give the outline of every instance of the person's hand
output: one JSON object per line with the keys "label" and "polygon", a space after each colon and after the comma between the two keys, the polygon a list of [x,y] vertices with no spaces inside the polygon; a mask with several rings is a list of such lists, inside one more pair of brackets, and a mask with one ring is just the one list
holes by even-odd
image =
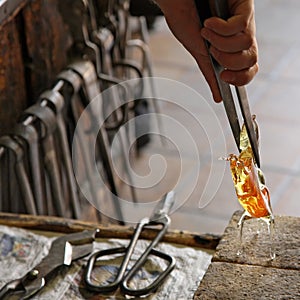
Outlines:
{"label": "person's hand", "polygon": [[175,36],[193,56],[197,62],[210,87],[215,101],[218,102],[222,101],[208,54],[203,38],[210,42],[210,52],[219,64],[225,68],[221,75],[221,79],[231,84],[239,86],[247,84],[251,81],[258,71],[258,52],[256,38],[254,11],[254,0],[228,0],[231,17],[226,21],[215,17],[207,19],[204,23],[204,28],[200,27],[199,19],[194,2],[194,0],[156,0],[163,12],[169,27]]}

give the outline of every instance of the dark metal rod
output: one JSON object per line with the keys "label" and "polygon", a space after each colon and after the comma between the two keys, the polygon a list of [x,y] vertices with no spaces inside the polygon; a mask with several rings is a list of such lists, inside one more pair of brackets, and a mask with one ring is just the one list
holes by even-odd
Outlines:
{"label": "dark metal rod", "polygon": [[13,14],[16,10],[21,4],[24,4],[28,1],[26,0],[0,0],[0,26],[3,22],[3,21]]}

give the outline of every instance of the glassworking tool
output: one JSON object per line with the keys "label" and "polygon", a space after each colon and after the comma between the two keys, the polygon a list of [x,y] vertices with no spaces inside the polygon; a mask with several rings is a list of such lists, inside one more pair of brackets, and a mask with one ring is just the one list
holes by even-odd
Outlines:
{"label": "glassworking tool", "polygon": [[33,123],[33,118],[31,117],[25,120],[21,121],[16,124],[12,130],[11,134],[16,141],[21,145],[24,150],[25,158],[26,162],[28,165],[28,173],[30,184],[32,190],[36,205],[38,215],[47,215],[49,212],[46,203],[47,203],[46,196],[46,189],[44,177],[42,173],[42,163],[40,155],[39,146],[39,134]]}
{"label": "glassworking tool", "polygon": [[40,106],[46,101],[47,106],[52,109],[55,114],[57,126],[56,125],[57,136],[56,138],[60,146],[61,157],[57,158],[59,159],[58,163],[61,173],[64,167],[64,171],[67,183],[68,193],[72,210],[72,216],[76,218],[76,219],[80,219],[81,213],[81,209],[80,204],[77,193],[77,186],[72,167],[71,156],[67,134],[66,129],[66,125],[63,118],[63,111],[65,108],[65,104],[63,96],[58,92],[59,88],[65,83],[63,81],[59,81],[55,87],[51,90],[47,90],[40,95],[39,100]]}
{"label": "glassworking tool", "polygon": [[89,231],[84,231],[61,236],[55,239],[52,244],[48,254],[39,264],[21,278],[12,281],[6,284],[0,291],[0,299],[11,299],[11,297],[16,296],[20,299],[28,299],[42,289],[47,283],[49,275],[58,268],[64,266],[70,266],[73,261],[86,256],[92,252],[93,248],[93,242],[98,231],[99,230],[93,230]]}
{"label": "glassworking tool", "polygon": [[62,217],[65,216],[65,211],[66,205],[61,184],[61,175],[59,169],[58,156],[55,150],[54,132],[57,128],[57,123],[55,113],[49,108],[46,103],[37,103],[31,106],[24,111],[21,117],[25,119],[29,118],[30,116],[34,118],[36,123],[36,127],[39,133],[39,137],[42,147],[42,157],[48,179],[49,179],[50,191],[48,201],[52,203],[52,207],[57,215]]}
{"label": "glassworking tool", "polygon": [[[58,75],[58,82],[61,81],[71,86],[73,92],[67,93],[62,92],[65,101],[70,102],[71,109],[75,125],[79,121],[81,113],[80,108],[81,105],[86,106],[96,97],[100,94],[100,90],[98,89],[97,78],[93,64],[88,61],[78,61],[72,64],[69,68]],[[124,223],[124,217],[118,199],[120,192],[117,186],[115,173],[112,164],[111,156],[109,155],[110,151],[107,134],[102,125],[99,129],[97,141],[97,149],[99,150],[108,183],[112,192],[112,199],[115,210],[117,214],[117,218],[123,226]],[[101,204],[99,201],[98,187],[94,179],[95,175],[93,172],[94,168],[93,159],[93,155],[91,155],[89,144],[85,142],[97,127],[95,124],[88,135],[81,126],[76,126],[77,138],[80,145],[82,158],[84,162],[86,174],[92,196],[99,210],[101,208]],[[100,122],[102,117],[102,102],[98,107],[100,113],[96,114],[90,109],[87,110],[90,115],[90,120],[93,122]],[[99,212],[98,217],[101,222],[101,216]]]}
{"label": "glassworking tool", "polygon": [[[123,294],[135,296],[147,295],[154,291],[161,285],[168,275],[175,268],[175,260],[172,256],[154,249],[153,249],[159,242],[165,233],[170,223],[170,219],[168,215],[174,203],[174,192],[170,190],[159,202],[155,208],[151,217],[144,218],[138,223],[128,247],[123,247],[101,250],[93,254],[90,258],[87,267],[85,278],[86,285],[89,290],[97,292],[111,292],[115,290],[119,287]],[[148,286],[137,289],[133,289],[128,286],[130,282],[136,274],[146,262],[150,254],[169,262],[165,270],[158,275]],[[113,282],[100,282],[93,280],[93,272],[98,268],[102,268],[96,265],[102,257],[110,255],[120,254],[124,252],[124,255],[121,263],[117,268],[118,270]],[[133,254],[140,235],[142,231],[142,229],[147,226],[155,227],[160,226],[161,228],[156,237],[151,242],[138,259],[129,270],[127,268]]]}
{"label": "glassworking tool", "polygon": [[[28,175],[25,166],[24,151],[23,147],[18,142],[14,140],[12,136],[6,135],[0,137],[0,148],[4,149],[9,150],[13,153],[15,157],[14,168],[22,197],[24,201],[24,205],[27,213],[35,215],[37,214],[37,210],[30,184]],[[5,201],[12,200],[10,199],[5,199]],[[14,189],[16,188],[14,185]],[[6,179],[7,181],[7,176]]]}
{"label": "glassworking tool", "polygon": [[[238,117],[230,85],[220,79],[220,73],[224,70],[213,57],[211,54],[209,54],[219,88],[220,93],[222,97],[226,113],[239,151],[241,151],[240,146],[240,135],[241,127],[239,123]],[[256,164],[260,168],[260,157],[258,143],[258,139],[254,122],[251,113],[245,86],[236,86],[235,89],[237,97],[248,135]],[[226,20],[230,17],[228,5],[228,0],[195,0],[195,2],[201,25],[203,26],[205,20],[213,16],[216,16]],[[205,42],[209,53],[209,43]]]}
{"label": "glassworking tool", "polygon": [[[95,65],[97,74],[101,74],[101,69],[107,76],[113,77],[113,64],[111,54],[113,48],[114,42],[114,37],[110,30],[106,28],[101,31],[97,31],[95,27],[93,32],[89,32],[89,28],[96,25],[93,3],[90,1],[86,1],[86,15],[85,21],[82,28],[85,33],[85,42],[87,46],[88,46],[98,50],[95,53],[96,64]],[[128,158],[127,151],[130,147],[129,138],[125,129],[123,126],[118,128],[118,140],[120,147],[121,154],[123,158],[123,162],[126,173],[128,184],[133,202],[137,203],[137,198],[136,194],[135,185],[133,181],[132,171],[129,162]],[[111,115],[114,122],[118,122],[118,114],[120,110],[116,109],[124,104],[116,89],[113,88],[109,90],[109,92],[111,99],[109,103],[109,109],[113,108]],[[94,36],[94,40],[90,37]]]}

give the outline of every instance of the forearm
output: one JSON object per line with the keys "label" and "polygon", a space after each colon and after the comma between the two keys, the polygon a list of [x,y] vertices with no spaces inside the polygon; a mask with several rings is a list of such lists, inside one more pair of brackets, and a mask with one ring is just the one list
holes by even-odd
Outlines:
{"label": "forearm", "polygon": [[201,35],[201,28],[194,0],[157,0],[157,2],[164,14],[169,27],[174,35],[195,59],[198,65],[210,87],[214,99],[218,102],[222,100],[218,89],[216,80],[204,41]]}

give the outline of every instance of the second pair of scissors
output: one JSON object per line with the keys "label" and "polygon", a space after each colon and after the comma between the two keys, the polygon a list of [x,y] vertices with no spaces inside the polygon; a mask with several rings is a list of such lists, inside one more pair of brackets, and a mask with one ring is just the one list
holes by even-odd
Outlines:
{"label": "second pair of scissors", "polygon": [[[170,219],[168,215],[174,203],[174,192],[170,191],[160,200],[155,208],[151,218],[143,218],[136,227],[133,235],[128,246],[102,250],[94,253],[89,259],[86,271],[85,280],[88,289],[95,292],[103,293],[115,291],[119,288],[123,294],[134,296],[146,295],[156,291],[166,278],[169,273],[175,268],[175,259],[170,255],[154,249],[162,238],[167,230],[170,223]],[[164,271],[159,274],[148,286],[137,289],[130,288],[130,282],[136,274],[145,264],[150,254],[153,255],[167,262],[168,264]],[[117,268],[117,273],[114,277],[113,282],[99,282],[93,278],[93,273],[97,267],[97,262],[105,256],[110,256],[116,254],[124,254],[121,264]],[[128,266],[141,233],[145,226],[159,226],[160,228],[158,233],[131,268],[127,270]]]}

